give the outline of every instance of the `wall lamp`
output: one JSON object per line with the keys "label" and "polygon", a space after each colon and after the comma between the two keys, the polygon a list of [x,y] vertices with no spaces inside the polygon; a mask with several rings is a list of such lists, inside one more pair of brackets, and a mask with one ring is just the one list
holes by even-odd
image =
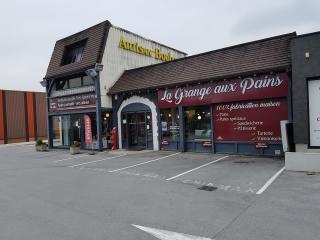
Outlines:
{"label": "wall lamp", "polygon": [[93,79],[98,76],[98,72],[102,71],[103,69],[103,65],[98,63],[96,63],[94,68],[89,69],[85,71],[86,74]]}
{"label": "wall lamp", "polygon": [[45,79],[42,80],[44,81],[40,81],[41,86],[43,87],[47,87],[47,80]]}
{"label": "wall lamp", "polygon": [[310,57],[310,52],[305,52],[305,58],[308,60]]}

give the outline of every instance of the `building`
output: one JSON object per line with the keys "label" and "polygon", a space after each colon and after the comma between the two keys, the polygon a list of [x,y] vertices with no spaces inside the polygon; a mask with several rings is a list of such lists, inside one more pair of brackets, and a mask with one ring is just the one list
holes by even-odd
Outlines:
{"label": "building", "polygon": [[34,141],[38,139],[47,139],[46,114],[46,94],[41,92],[28,92],[22,91],[0,90],[0,144]]}
{"label": "building", "polygon": [[290,40],[296,36],[295,32],[204,53],[154,65],[142,67],[125,71],[109,91],[113,98],[113,115],[114,123],[118,130],[119,148],[152,149],[157,150],[161,149],[170,150],[223,153],[229,153],[263,155],[278,155],[283,154],[281,136],[280,121],[285,120],[292,121],[291,84],[291,66]]}
{"label": "building", "polygon": [[293,114],[293,120],[294,140],[296,152],[292,152],[286,153],[286,168],[290,170],[307,171],[320,171],[320,106],[319,108],[320,99],[320,32],[306,34],[297,36],[293,38],[291,43],[292,61],[292,92]]}
{"label": "building", "polygon": [[[109,90],[122,74],[125,70],[172,60],[186,56],[186,54],[182,52],[145,38],[131,32],[112,25],[108,20],[87,29],[57,41],[43,82],[42,83],[46,88],[48,99],[47,105],[48,111],[48,125],[49,147],[68,147],[72,142],[77,141],[81,142],[81,148],[89,148],[93,147],[100,150],[110,148],[110,134],[113,123],[112,115],[113,115],[111,96],[107,95]],[[93,138],[93,146],[85,143],[84,118],[85,116],[90,118]]]}

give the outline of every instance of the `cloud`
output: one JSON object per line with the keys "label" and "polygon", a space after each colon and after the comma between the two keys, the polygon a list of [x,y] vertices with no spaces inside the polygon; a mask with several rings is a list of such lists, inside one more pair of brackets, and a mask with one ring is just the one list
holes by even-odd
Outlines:
{"label": "cloud", "polygon": [[237,34],[244,35],[261,34],[266,32],[281,33],[285,33],[285,31],[294,31],[300,29],[304,31],[313,31],[320,27],[320,16],[319,12],[320,6],[320,2],[316,0],[303,1],[299,0],[290,0],[288,1],[279,1],[281,4],[271,5],[265,5],[261,8],[257,7],[257,8],[248,7],[247,10],[234,26],[232,30]]}
{"label": "cloud", "polygon": [[134,0],[111,1],[97,0],[88,5],[88,0],[57,0],[53,1],[33,0],[26,1],[16,0],[5,1],[1,6],[0,25],[2,33],[0,48],[0,66],[2,73],[0,80],[0,88],[41,90],[39,82],[44,76],[51,56],[54,45],[57,40],[94,25],[107,19],[113,24],[159,42],[191,54],[195,54],[261,38],[294,31],[302,33],[319,30],[320,18],[318,11],[320,7],[320,1],[312,0],[305,1],[301,0],[279,0],[275,1],[265,0],[228,0],[224,1],[210,0],[195,1],[191,0]]}

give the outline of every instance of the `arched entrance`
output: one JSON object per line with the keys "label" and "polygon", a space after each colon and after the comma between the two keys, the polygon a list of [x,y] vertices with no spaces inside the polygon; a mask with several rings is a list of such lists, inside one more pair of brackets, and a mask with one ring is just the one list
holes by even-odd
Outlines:
{"label": "arched entrance", "polygon": [[154,150],[159,150],[158,133],[158,128],[157,113],[155,104],[151,101],[149,99],[138,96],[133,96],[123,101],[118,110],[117,115],[118,122],[119,142],[119,148],[150,148]]}

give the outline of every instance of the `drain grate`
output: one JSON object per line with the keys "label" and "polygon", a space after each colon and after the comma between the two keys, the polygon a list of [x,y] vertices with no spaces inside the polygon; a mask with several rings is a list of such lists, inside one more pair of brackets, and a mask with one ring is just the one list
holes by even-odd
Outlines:
{"label": "drain grate", "polygon": [[217,187],[205,185],[198,188],[198,189],[206,191],[213,191],[219,189]]}
{"label": "drain grate", "polygon": [[234,161],[233,163],[245,164],[254,163],[256,162],[254,161]]}
{"label": "drain grate", "polygon": [[311,176],[317,175],[320,174],[320,173],[316,172],[306,172],[306,175]]}

